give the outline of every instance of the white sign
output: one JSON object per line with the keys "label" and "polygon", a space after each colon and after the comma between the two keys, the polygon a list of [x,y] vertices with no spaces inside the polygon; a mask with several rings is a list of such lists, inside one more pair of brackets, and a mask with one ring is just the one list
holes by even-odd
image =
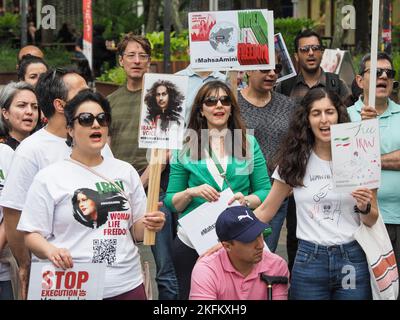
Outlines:
{"label": "white sign", "polygon": [[277,64],[278,62],[282,64],[282,71],[279,73],[277,81],[278,82],[291,78],[297,75],[296,71],[293,64],[290,56],[287,49],[285,42],[280,32],[274,36],[275,48],[276,54],[279,55],[280,59],[279,60],[276,56],[276,60]]}
{"label": "white sign", "polygon": [[274,69],[275,65],[274,35],[273,12],[265,9],[259,10],[223,11],[207,12],[195,12],[189,13],[190,64],[193,69],[198,70],[249,70]]}
{"label": "white sign", "polygon": [[145,73],[144,78],[144,88],[142,93],[141,108],[141,115],[139,131],[139,148],[162,149],[182,149],[184,129],[185,125],[185,111],[188,86],[188,77],[168,74]]}
{"label": "white sign", "polygon": [[179,223],[189,238],[199,255],[200,255],[218,243],[218,238],[216,234],[215,227],[216,221],[218,217],[227,207],[240,205],[236,200],[230,205],[228,205],[229,200],[233,198],[234,195],[231,189],[228,188],[220,193],[220,197],[218,201],[214,202],[207,202],[192,211],[183,217],[179,219]]}
{"label": "white sign", "polygon": [[380,187],[381,173],[380,140],[379,133],[379,121],[375,119],[358,122],[346,123],[331,126],[331,144],[332,152],[334,188],[336,192],[350,192],[360,187],[366,187],[372,189]]}
{"label": "white sign", "polygon": [[103,300],[104,281],[106,265],[102,263],[75,263],[73,268],[65,270],[55,267],[52,263],[46,262],[33,262],[31,266],[29,285],[28,300]]}

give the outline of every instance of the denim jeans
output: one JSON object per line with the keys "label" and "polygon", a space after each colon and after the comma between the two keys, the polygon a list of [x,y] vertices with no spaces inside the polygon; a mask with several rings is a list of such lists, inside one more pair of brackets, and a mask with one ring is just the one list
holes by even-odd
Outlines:
{"label": "denim jeans", "polygon": [[272,234],[269,235],[265,240],[266,243],[271,252],[275,252],[279,241],[281,229],[286,216],[288,201],[286,198],[273,218],[269,223],[272,228]]}
{"label": "denim jeans", "polygon": [[[156,238],[155,245],[151,247],[155,261],[157,270],[156,279],[158,290],[158,300],[174,300],[178,299],[178,285],[172,258],[173,228],[173,222],[172,224],[173,215],[169,209],[163,205],[160,209],[165,215],[166,220],[163,229],[156,234]],[[163,201],[165,194],[160,194],[160,201]]]}
{"label": "denim jeans", "polygon": [[14,300],[13,295],[13,290],[12,286],[11,281],[0,281],[0,300]]}
{"label": "denim jeans", "polygon": [[372,299],[370,283],[370,277],[366,257],[363,250],[356,241],[341,245],[329,246],[323,246],[299,239],[299,245],[294,264],[291,278],[290,299],[297,300],[368,300]]}

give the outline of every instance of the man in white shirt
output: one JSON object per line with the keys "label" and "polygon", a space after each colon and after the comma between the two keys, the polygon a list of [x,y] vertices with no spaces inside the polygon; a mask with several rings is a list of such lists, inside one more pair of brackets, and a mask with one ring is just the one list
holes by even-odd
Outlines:
{"label": "man in white shirt", "polygon": [[[0,200],[0,205],[3,209],[7,237],[11,250],[19,265],[19,275],[21,283],[21,297],[26,300],[30,266],[30,254],[24,243],[23,234],[16,229],[26,198],[27,192],[37,172],[50,164],[68,157],[71,151],[70,147],[65,144],[67,135],[66,122],[64,115],[64,109],[66,102],[72,99],[80,90],[88,88],[85,79],[75,72],[56,68],[46,72],[40,76],[36,89],[37,98],[42,111],[48,119],[48,125],[25,139],[16,150]],[[105,154],[113,155],[106,144]]]}

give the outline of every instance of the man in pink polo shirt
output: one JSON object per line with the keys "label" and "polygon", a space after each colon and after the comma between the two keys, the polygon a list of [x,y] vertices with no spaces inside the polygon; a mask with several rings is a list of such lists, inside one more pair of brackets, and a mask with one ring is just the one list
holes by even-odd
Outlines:
{"label": "man in pink polo shirt", "polygon": [[[190,300],[268,300],[267,284],[260,279],[261,273],[270,276],[280,276],[289,277],[288,265],[280,256],[264,250],[263,231],[269,226],[260,221],[248,207],[242,206],[236,206],[228,208],[221,213],[216,222],[216,233],[223,247],[213,254],[199,259],[192,272]],[[272,289],[272,300],[286,300],[288,296],[288,284],[275,284]]]}

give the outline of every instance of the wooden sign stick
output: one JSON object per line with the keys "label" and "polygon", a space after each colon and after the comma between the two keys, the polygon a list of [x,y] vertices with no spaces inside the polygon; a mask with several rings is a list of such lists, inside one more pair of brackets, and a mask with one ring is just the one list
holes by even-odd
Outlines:
{"label": "wooden sign stick", "polygon": [[[166,151],[165,149],[152,149],[151,154],[150,164],[148,189],[147,208],[147,212],[157,211],[159,209],[158,207],[160,188],[160,183],[162,170],[161,170]],[[145,228],[144,235],[144,245],[154,245],[155,241],[156,233]]]}

